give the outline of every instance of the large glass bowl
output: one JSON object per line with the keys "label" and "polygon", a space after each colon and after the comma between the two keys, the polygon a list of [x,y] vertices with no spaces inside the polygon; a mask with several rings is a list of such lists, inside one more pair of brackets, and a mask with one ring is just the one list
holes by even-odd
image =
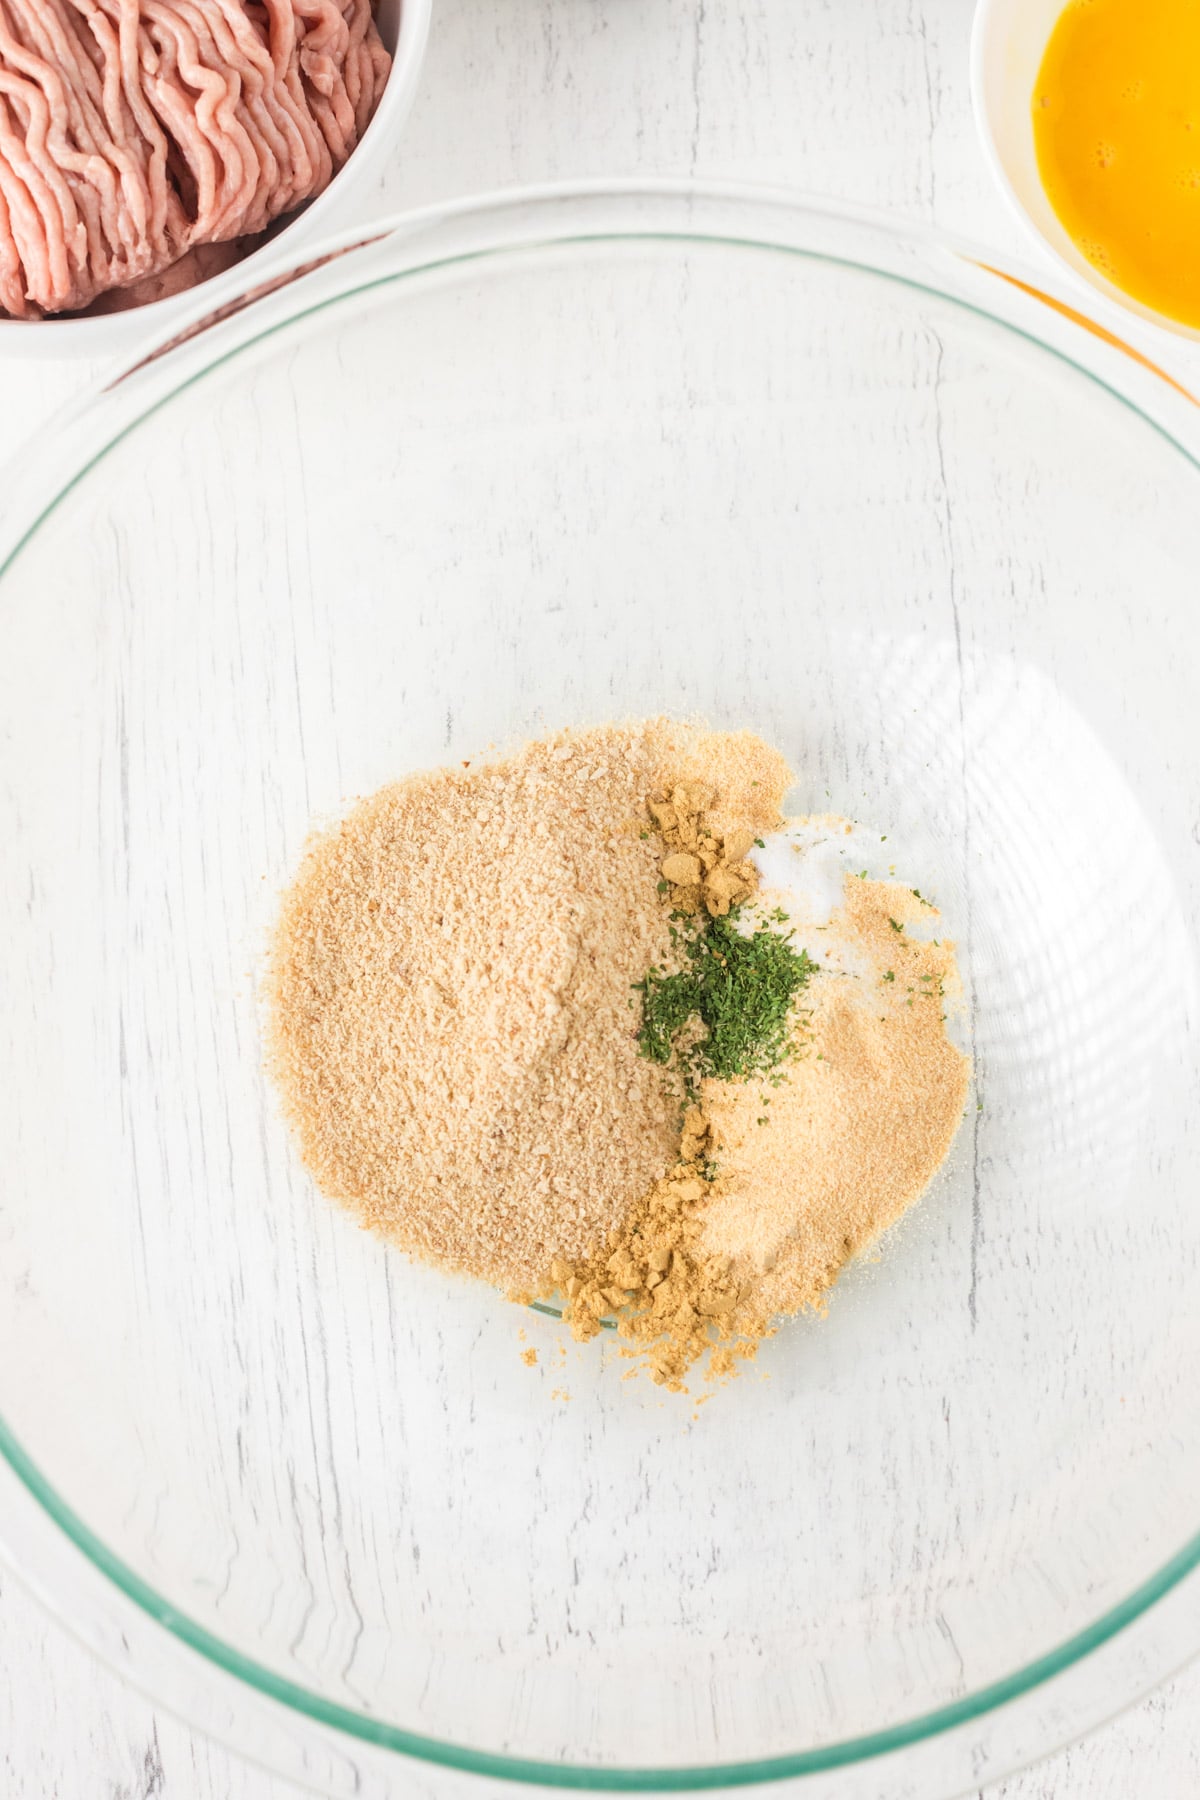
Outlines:
{"label": "large glass bowl", "polygon": [[[1200,902],[1200,485],[1195,404],[1157,372],[966,249],[768,194],[645,188],[520,196],[400,221],[118,379],[42,441],[10,479],[0,595],[0,1083],[0,1534],[14,1562],[91,1645],[187,1717],[321,1792],[413,1795],[485,1774],[574,1787],[666,1789],[794,1781],[815,1796],[945,1795],[991,1779],[1126,1703],[1200,1646],[1200,1361],[1196,939]],[[408,1264],[326,1205],[297,1164],[261,1070],[257,986],[265,929],[310,827],[390,777],[555,725],[666,711],[760,730],[792,758],[798,808],[845,811],[889,834],[899,872],[938,898],[962,947],[977,1093],[948,1168],[913,1217],[835,1290],[827,1317],[788,1324],[746,1376],[699,1409],[601,1366],[603,1353],[489,1291]]]}

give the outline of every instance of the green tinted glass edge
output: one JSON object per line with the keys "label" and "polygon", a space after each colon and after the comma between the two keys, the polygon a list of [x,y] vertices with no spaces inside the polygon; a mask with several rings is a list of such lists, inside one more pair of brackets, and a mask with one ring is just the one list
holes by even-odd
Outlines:
{"label": "green tinted glass edge", "polygon": [[[900,1724],[813,1750],[748,1761],[686,1768],[631,1768],[563,1764],[478,1750],[421,1735],[329,1701],[242,1655],[166,1601],[98,1538],[44,1476],[0,1416],[0,1453],[22,1485],[81,1553],[141,1611],[211,1663],[266,1696],[311,1719],[365,1742],[444,1767],[546,1787],[611,1792],[677,1792],[759,1784],[831,1771],[902,1750],[979,1719],[1070,1669],[1143,1615],[1200,1566],[1200,1531],[1121,1603],[1041,1657],[970,1695]],[[239,342],[153,401],[88,459],[27,525],[0,564],[0,580],[7,574],[23,548],[77,486],[119,444],[174,399],[232,360],[294,325],[366,293],[442,269],[503,255],[589,244],[625,242],[674,242],[770,252],[857,270],[943,301],[995,324],[1072,369],[1131,411],[1200,472],[1200,459],[1122,391],[1033,332],[941,288],[859,260],[765,240],[692,232],[622,230],[560,235],[437,258],[355,286],[293,312],[270,327]]]}
{"label": "green tinted glass edge", "polygon": [[619,1792],[642,1791],[675,1792],[750,1785],[826,1772],[898,1751],[971,1722],[1064,1672],[1141,1616],[1200,1565],[1200,1533],[1132,1595],[1093,1624],[1018,1671],[965,1698],[898,1725],[813,1750],[752,1761],[687,1768],[626,1768],[563,1764],[492,1753],[423,1736],[346,1708],[294,1683],[237,1652],[166,1601],[116,1556],[57,1494],[0,1419],[0,1452],[29,1492],[81,1552],[137,1606],[181,1642],[259,1692],[313,1719],[365,1742],[460,1771],[563,1789]]}

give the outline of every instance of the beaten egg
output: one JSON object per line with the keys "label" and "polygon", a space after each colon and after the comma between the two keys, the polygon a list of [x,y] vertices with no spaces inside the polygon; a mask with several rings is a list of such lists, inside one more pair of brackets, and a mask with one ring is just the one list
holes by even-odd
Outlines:
{"label": "beaten egg", "polygon": [[1044,55],[1033,95],[1033,127],[1041,182],[1063,226],[1086,258],[1126,294],[1176,321],[1200,327],[1200,0],[1070,0],[1055,26]]}

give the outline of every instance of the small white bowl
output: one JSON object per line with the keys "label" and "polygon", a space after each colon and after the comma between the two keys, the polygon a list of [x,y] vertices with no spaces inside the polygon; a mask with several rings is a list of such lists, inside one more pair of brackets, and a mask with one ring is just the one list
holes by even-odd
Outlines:
{"label": "small white bowl", "polygon": [[1105,277],[1078,249],[1059,220],[1043,188],[1038,171],[1032,119],[1032,102],[1038,71],[1052,32],[1067,0],[978,0],[971,43],[971,80],[973,107],[984,154],[997,182],[1019,218],[1069,274],[1122,309],[1182,337],[1200,342],[1200,330],[1176,321],[1142,304]]}
{"label": "small white bowl", "polygon": [[24,358],[127,357],[184,325],[197,313],[197,295],[204,295],[204,310],[219,307],[225,299],[242,293],[258,274],[266,280],[278,263],[287,266],[306,242],[325,236],[354,221],[348,205],[354,194],[367,191],[392,156],[418,86],[429,34],[432,0],[379,0],[376,24],[394,61],[381,100],[356,149],[324,191],[285,225],[264,236],[263,244],[225,273],[177,295],[126,311],[92,317],[62,317],[33,321],[0,319],[0,354]]}

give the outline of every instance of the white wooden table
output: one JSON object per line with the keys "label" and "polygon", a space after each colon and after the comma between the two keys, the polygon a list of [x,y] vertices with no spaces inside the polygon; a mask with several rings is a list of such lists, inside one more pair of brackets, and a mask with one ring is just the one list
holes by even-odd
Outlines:
{"label": "white wooden table", "polygon": [[[974,141],[966,74],[972,0],[638,0],[436,0],[434,33],[424,83],[401,156],[373,199],[380,213],[482,189],[549,179],[654,173],[734,176],[788,184],[930,222],[1017,252],[1027,248],[989,181]],[[297,1791],[237,1761],[119,1684],[5,1576],[0,1579],[0,1795],[10,1800],[294,1800]],[[1200,1665],[1091,1739],[992,1791],[997,1800],[1193,1800],[1200,1794],[1200,1672]],[[94,379],[95,365],[41,363],[24,368],[0,365],[0,460],[6,459],[64,401]],[[1200,358],[1175,357],[1200,375]]]}

